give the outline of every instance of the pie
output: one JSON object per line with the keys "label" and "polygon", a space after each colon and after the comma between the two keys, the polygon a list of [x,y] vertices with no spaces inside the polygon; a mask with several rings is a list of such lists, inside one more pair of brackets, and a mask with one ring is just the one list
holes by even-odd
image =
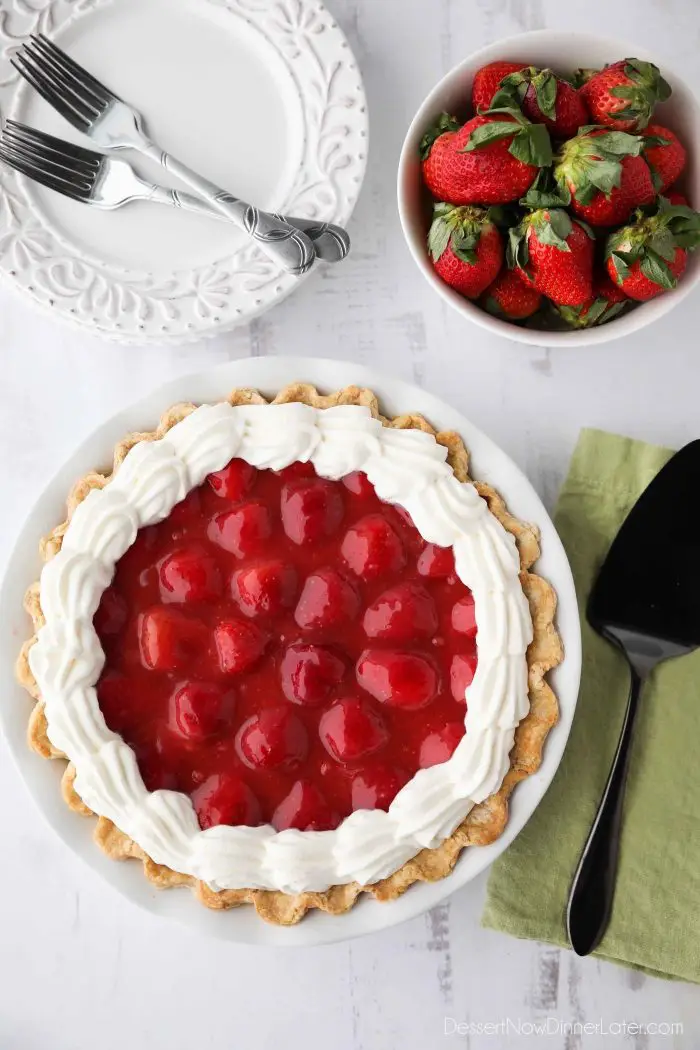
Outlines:
{"label": "pie", "polygon": [[68,498],[68,519],[42,542],[45,568],[25,601],[36,631],[19,658],[19,678],[36,702],[30,718],[29,743],[41,756],[68,761],[62,781],[64,800],[75,812],[96,817],[95,840],[114,859],[141,859],[146,876],[160,887],[187,885],[213,910],[252,903],[264,920],[296,924],[311,907],[337,914],[349,910],[363,892],[388,901],[416,882],[448,876],[463,847],[491,843],[505,827],[509,796],[515,784],[538,768],[546,735],[557,718],[557,702],[545,676],[562,658],[553,589],[530,570],[539,553],[537,529],[514,519],[493,489],[469,481],[467,450],[455,433],[436,433],[420,415],[384,419],[372,391],[351,387],[327,396],[297,383],[268,403],[255,391],[237,390],[218,405],[177,404],[164,415],[156,432],[131,435],[116,448],[112,470],[82,478]]}

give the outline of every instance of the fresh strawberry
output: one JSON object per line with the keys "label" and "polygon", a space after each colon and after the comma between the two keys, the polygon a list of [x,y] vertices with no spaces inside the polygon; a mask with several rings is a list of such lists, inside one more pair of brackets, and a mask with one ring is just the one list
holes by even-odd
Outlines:
{"label": "fresh strawberry", "polygon": [[508,248],[508,264],[536,289],[559,305],[581,305],[591,298],[594,245],[592,232],[581,221],[573,220],[563,209],[538,209],[525,218],[520,225],[511,230]]}
{"label": "fresh strawberry", "polygon": [[525,68],[527,64],[507,61],[495,61],[481,68],[475,73],[472,89],[472,105],[474,113],[479,113],[490,108],[504,78]]}
{"label": "fresh strawberry", "polygon": [[455,119],[443,114],[435,128],[425,135],[421,145],[423,179],[428,189],[438,200],[456,205],[479,204],[502,204],[519,199],[536,178],[539,168],[551,164],[552,152],[548,131],[544,125],[530,123],[519,110],[507,109],[476,116],[460,127]]}
{"label": "fresh strawberry", "polygon": [[612,281],[606,270],[600,269],[594,273],[593,288],[593,292],[596,298],[604,299],[610,306],[627,303],[627,297],[620,287]]}
{"label": "fresh strawberry", "polygon": [[687,252],[700,245],[700,214],[683,205],[672,205],[662,196],[656,214],[647,215],[641,210],[636,213],[634,222],[612,233],[607,240],[605,252],[607,270],[613,281],[632,299],[646,301],[674,288],[687,265]]}
{"label": "fresh strawberry", "polygon": [[541,304],[542,298],[539,292],[529,284],[522,280],[517,271],[504,269],[486,291],[484,295],[483,304],[487,311],[497,316],[513,320],[521,320],[529,317],[537,311]]}
{"label": "fresh strawberry", "polygon": [[550,70],[545,70],[534,77],[529,86],[522,107],[525,114],[532,122],[544,123],[555,138],[568,138],[575,134],[578,129],[588,122],[588,112],[585,102],[577,90],[565,80],[557,76]]}
{"label": "fresh strawberry", "polygon": [[570,78],[572,85],[578,90],[584,87],[590,80],[594,76],[602,70],[596,68],[584,67],[576,68]]}
{"label": "fresh strawberry", "polygon": [[636,207],[652,203],[656,195],[649,166],[641,155],[643,138],[622,132],[586,128],[578,135],[564,144],[557,155],[554,174],[561,193],[570,194],[572,211],[594,226],[618,225],[625,222]]}
{"label": "fresh strawberry", "polygon": [[532,122],[545,124],[556,138],[566,139],[575,135],[579,128],[589,123],[589,114],[583,97],[572,85],[549,69],[539,70],[531,66],[505,76],[491,103],[492,108],[506,107],[521,108],[523,112]]}
{"label": "fresh strawberry", "polygon": [[573,329],[580,329],[598,326],[614,318],[622,309],[622,303],[610,308],[606,300],[594,297],[579,307],[565,306],[560,306],[556,308],[558,312],[566,323]]}
{"label": "fresh strawberry", "polygon": [[679,192],[671,190],[664,195],[671,205],[683,205],[690,208],[691,206],[686,196]]}
{"label": "fresh strawberry", "polygon": [[648,126],[644,133],[643,155],[651,170],[653,182],[656,190],[662,194],[675,183],[685,168],[687,159],[687,154],[685,148],[674,133],[667,128],[657,124]]}
{"label": "fresh strawberry", "polygon": [[628,58],[608,66],[591,76],[580,90],[595,123],[625,131],[640,131],[649,125],[656,104],[670,98],[672,88],[662,77],[657,66],[634,58]]}
{"label": "fresh strawberry", "polygon": [[457,207],[447,204],[436,204],[434,212],[435,216],[429,232],[428,245],[431,259],[436,273],[451,287],[467,298],[476,299],[491,283],[500,270],[503,262],[504,252],[502,236],[490,219],[486,210],[474,207]]}
{"label": "fresh strawberry", "polygon": [[594,275],[592,299],[578,307],[564,306],[558,307],[558,312],[567,323],[573,328],[586,328],[606,323],[621,313],[625,306],[630,301],[628,297],[610,278],[606,271],[601,271]]}

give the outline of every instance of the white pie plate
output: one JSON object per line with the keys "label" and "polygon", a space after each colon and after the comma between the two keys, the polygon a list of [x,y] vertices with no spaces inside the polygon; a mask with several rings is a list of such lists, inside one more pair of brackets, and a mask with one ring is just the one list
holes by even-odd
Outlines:
{"label": "white pie plate", "polygon": [[[266,209],[347,224],[359,195],[366,167],[368,125],[365,94],[358,66],[342,32],[320,0],[85,0],[42,0],[41,4],[0,0],[0,110],[4,114],[73,141],[90,144],[19,78],[9,61],[19,45],[33,32],[45,31],[115,92],[142,111],[152,136],[167,150],[222,187]],[[264,312],[299,286],[299,279],[282,272],[233,225],[142,201],[108,213],[64,197],[0,167],[0,276],[38,305],[74,325],[120,341],[176,343],[224,332]],[[177,186],[159,167],[122,153],[150,180]]]}
{"label": "white pie plate", "polygon": [[[547,790],[562,757],[576,708],[581,666],[581,640],[576,594],[566,554],[547,512],[529,481],[497,446],[454,409],[428,392],[351,363],[326,360],[273,358],[235,362],[170,383],[108,420],[84,441],[48,485],[23,526],[0,592],[0,693],[0,719],[21,774],[41,811],[66,844],[120,893],[155,914],[176,919],[205,934],[243,943],[295,946],[336,942],[386,928],[422,913],[459,889],[490,865],[522,829]],[[559,601],[557,624],[566,648],[566,659],[550,677],[560,702],[560,720],[547,739],[541,770],[516,787],[505,833],[491,846],[464,850],[453,873],[441,882],[414,885],[405,895],[388,904],[362,898],[350,913],[336,917],[313,911],[296,927],[282,928],[267,925],[247,906],[224,913],[209,912],[187,890],[157,890],[145,879],[139,862],[118,863],[106,858],[92,840],[92,822],[72,813],[61,799],[59,783],[64,763],[43,760],[27,749],[26,728],[31,703],[14,679],[13,668],[21,641],[29,635],[30,624],[22,608],[23,592],[40,575],[39,539],[64,517],[66,494],[76,479],[91,469],[109,464],[114,444],[130,431],[153,429],[162,411],[178,401],[216,401],[236,386],[252,386],[270,395],[294,380],[310,381],[326,392],[352,384],[372,387],[390,414],[418,411],[441,429],[454,429],[462,435],[470,452],[474,476],[498,488],[514,514],[541,527],[543,552],[536,568],[556,589]]]}

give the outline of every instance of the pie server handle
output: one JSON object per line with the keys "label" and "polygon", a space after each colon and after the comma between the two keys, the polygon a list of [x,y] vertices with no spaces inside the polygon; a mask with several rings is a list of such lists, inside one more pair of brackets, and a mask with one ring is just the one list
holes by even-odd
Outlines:
{"label": "pie server handle", "polygon": [[635,720],[644,679],[631,667],[631,687],[618,746],[598,810],[575,872],[568,901],[566,919],[568,936],[573,950],[580,956],[588,955],[596,949],[604,934],[611,916],[616,880],[624,796]]}

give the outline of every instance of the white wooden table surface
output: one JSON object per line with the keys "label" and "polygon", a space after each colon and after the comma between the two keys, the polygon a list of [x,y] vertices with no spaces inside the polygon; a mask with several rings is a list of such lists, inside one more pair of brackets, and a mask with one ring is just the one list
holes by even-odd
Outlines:
{"label": "white wooden table surface", "polygon": [[[636,338],[595,349],[543,351],[487,337],[449,312],[429,291],[410,259],[399,231],[394,192],[396,161],[407,123],[429,87],[463,55],[501,36],[541,27],[589,31],[598,28],[653,49],[699,89],[700,4],[692,0],[338,0],[327,1],[348,34],[364,71],[371,109],[372,143],[368,180],[352,226],[356,251],[348,264],[310,280],[292,299],[236,335],[179,349],[120,348],[55,326],[6,291],[0,292],[1,391],[0,420],[0,561],[43,482],[71,449],[101,419],[167,378],[247,355],[320,355],[357,360],[419,383],[458,405],[524,468],[551,506],[581,425],[595,425],[676,447],[699,434],[698,404],[700,295],[691,296],[667,319]],[[452,1045],[477,1049],[540,1045],[566,1050],[582,1047],[696,1047],[700,1042],[700,992],[694,986],[672,983],[479,929],[485,878],[471,884],[434,911],[392,931],[346,945],[294,952],[254,950],[208,941],[138,911],[97,880],[47,831],[2,749],[0,763],[3,834],[0,873],[0,1050],[143,1050],[164,1047],[210,1050],[288,1046],[314,1050],[427,1050]],[[684,1036],[566,1034],[565,1023],[682,1022]],[[468,1022],[511,1022],[511,1035],[445,1036],[445,1017]],[[527,1025],[550,1017],[549,1036],[527,1036]]]}

